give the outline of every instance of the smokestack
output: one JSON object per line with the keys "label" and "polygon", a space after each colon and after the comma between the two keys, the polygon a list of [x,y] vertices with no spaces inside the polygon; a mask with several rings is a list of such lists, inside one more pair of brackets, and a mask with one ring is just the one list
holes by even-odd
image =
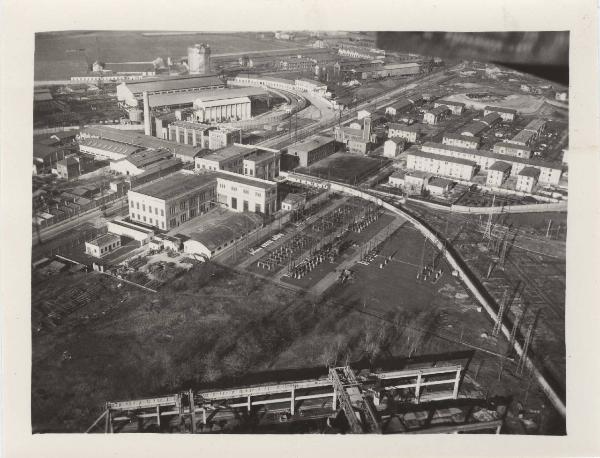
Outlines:
{"label": "smokestack", "polygon": [[144,114],[144,123],[145,135],[152,135],[151,123],[150,114],[149,99],[148,92],[144,90],[143,94]]}
{"label": "smokestack", "polygon": [[364,118],[363,133],[363,141],[368,142],[370,141],[371,133],[371,118],[372,117],[368,116]]}

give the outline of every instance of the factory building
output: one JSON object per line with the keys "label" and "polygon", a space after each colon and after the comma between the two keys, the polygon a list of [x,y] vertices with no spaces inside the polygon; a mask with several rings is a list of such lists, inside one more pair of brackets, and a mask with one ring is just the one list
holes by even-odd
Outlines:
{"label": "factory building", "polygon": [[177,143],[195,146],[205,149],[209,147],[209,132],[215,128],[206,124],[184,121],[175,121],[168,124],[167,128],[168,140],[173,141]]}
{"label": "factory building", "polygon": [[149,80],[123,82],[117,86],[117,98],[124,106],[137,108],[141,107],[143,94],[146,91],[148,95],[159,94],[172,94],[190,92],[199,92],[206,90],[225,88],[225,82],[216,76],[208,75],[203,76],[180,76]]}
{"label": "factory building", "polygon": [[280,166],[280,153],[271,151],[257,150],[248,155],[243,158],[243,175],[257,178],[265,180],[273,180],[279,176]]}
{"label": "factory building", "polygon": [[203,227],[191,233],[188,239],[183,242],[183,248],[185,253],[202,256],[206,259],[210,259],[217,255],[223,250],[241,240],[246,236],[262,226],[263,220],[261,216],[250,213],[231,213],[228,217],[221,221],[218,226],[213,226]]}
{"label": "factory building", "polygon": [[121,247],[121,237],[115,234],[107,233],[96,238],[90,241],[85,241],[85,253],[91,256],[98,258],[102,257],[117,249]]}
{"label": "factory building", "polygon": [[507,180],[510,175],[512,166],[508,163],[503,161],[497,161],[489,167],[486,179],[486,185],[493,187],[501,187],[503,183]]}
{"label": "factory building", "polygon": [[449,108],[444,105],[439,106],[424,114],[423,122],[427,124],[433,125],[437,124],[443,120],[448,117],[451,112]]}
{"label": "factory building", "polygon": [[91,154],[98,159],[115,161],[123,159],[140,150],[140,147],[114,141],[102,138],[87,138],[79,141],[80,152]]}
{"label": "factory building", "polygon": [[464,148],[475,149],[479,148],[480,142],[480,138],[473,136],[468,136],[457,134],[449,133],[445,133],[443,136],[442,143],[448,145],[452,146],[456,146]]}
{"label": "factory building", "polygon": [[382,65],[383,66],[379,67],[373,72],[372,77],[384,78],[388,77],[401,76],[418,75],[421,71],[421,64],[417,62],[408,62],[404,63],[398,63]]}
{"label": "factory building", "polygon": [[[118,160],[128,156],[139,149],[146,149],[165,150],[170,152],[175,158],[179,158],[184,162],[194,162],[194,158],[199,154],[202,148],[198,146],[180,144],[146,135],[140,133],[135,131],[123,130],[101,126],[91,126],[83,128],[79,133],[78,137],[80,144],[80,151],[82,144],[88,145],[88,140],[99,140],[108,141],[108,143],[94,143],[95,150],[91,151],[89,146],[83,148],[88,152],[114,160]],[[121,149],[118,152],[112,151],[116,148],[115,143],[119,145]],[[126,149],[127,146],[134,148]]]}
{"label": "factory building", "polygon": [[206,212],[215,205],[216,197],[216,177],[211,174],[198,175],[184,172],[178,172],[163,178],[128,191],[129,211],[129,216],[132,221],[145,224],[163,230],[170,230],[191,219]]}
{"label": "factory building", "polygon": [[293,193],[289,193],[282,202],[281,206],[283,211],[296,211],[301,209],[305,207],[306,201],[306,196],[303,194]]}
{"label": "factory building", "polygon": [[71,156],[57,162],[56,167],[57,172],[59,177],[69,180],[75,178],[79,176],[81,171],[80,168],[80,164],[78,159],[72,156]]}
{"label": "factory building", "polygon": [[298,143],[288,146],[288,155],[298,157],[300,166],[307,167],[316,162],[334,153],[335,151],[335,140],[330,137],[315,135]]}
{"label": "factory building", "polygon": [[200,95],[194,100],[194,117],[197,121],[206,123],[245,120],[252,118],[251,109],[251,101],[249,97],[238,95],[240,90],[233,90],[228,89],[215,92],[210,94]]}
{"label": "factory building", "polygon": [[504,142],[499,142],[493,145],[493,152],[497,154],[501,154],[510,156],[523,158],[530,159],[532,155],[532,151],[531,148],[517,144]]}
{"label": "factory building", "polygon": [[407,155],[407,169],[421,171],[455,178],[468,181],[478,172],[478,165],[473,161],[460,158],[454,158],[442,155],[419,151],[410,151]]}
{"label": "factory building", "polygon": [[439,100],[435,102],[434,103],[434,108],[445,107],[446,107],[455,115],[462,115],[463,111],[464,111],[465,105],[464,103],[445,100]]}
{"label": "factory building", "polygon": [[211,50],[209,44],[197,44],[191,47],[188,47],[187,51],[188,57],[188,70],[190,74],[199,74],[204,75],[210,73],[211,65]]}
{"label": "factory building", "polygon": [[559,183],[562,173],[562,168],[560,163],[543,162],[532,159],[528,159],[497,154],[491,151],[485,150],[476,150],[440,144],[441,143],[426,142],[422,147],[422,151],[438,154],[450,157],[461,158],[475,162],[479,165],[480,169],[486,171],[498,160],[511,164],[511,176],[515,176],[526,167],[534,167],[540,171],[539,180],[540,182],[555,185]]}
{"label": "factory building", "polygon": [[385,113],[389,115],[396,116],[412,109],[413,105],[408,99],[402,99],[398,101],[387,107]]}
{"label": "factory building", "polygon": [[401,124],[390,123],[388,129],[388,139],[398,138],[397,137],[406,139],[409,143],[415,143],[420,136],[420,132],[417,126],[409,126]]}
{"label": "factory building", "polygon": [[324,97],[327,92],[327,85],[315,80],[300,78],[302,79],[296,79],[295,82],[296,89],[300,90],[300,91],[313,93]]}
{"label": "factory building", "polygon": [[265,76],[251,75],[244,76],[238,75],[233,79],[228,81],[228,86],[245,86],[264,87],[281,90],[294,92],[296,89],[295,81],[286,79]]}
{"label": "factory building", "polygon": [[229,128],[221,127],[217,129],[210,129],[208,136],[209,141],[208,144],[208,148],[211,150],[217,150],[234,144],[235,143],[241,143],[242,139],[242,133],[241,129]]}
{"label": "factory building", "polygon": [[539,179],[540,175],[540,170],[534,167],[525,167],[518,173],[517,177],[516,190],[522,192],[531,193],[536,185]]}
{"label": "factory building", "polygon": [[[148,168],[172,157],[170,152],[162,150],[141,150],[135,152],[124,158],[117,160],[110,161],[110,170],[118,174],[136,176],[145,172]],[[179,161],[179,159],[175,159],[175,161]]]}
{"label": "factory building", "polygon": [[[235,143],[235,144],[217,150],[205,156],[196,158],[195,167],[196,171],[227,171],[239,174],[244,174],[244,160],[248,158],[247,168],[248,174],[257,172],[261,175],[274,177],[279,175],[279,163],[280,153],[278,150],[250,145],[244,145]],[[269,153],[269,155],[261,154],[263,153]]]}
{"label": "factory building", "polygon": [[406,139],[401,137],[394,137],[385,141],[384,146],[384,157],[395,158],[403,152],[406,146]]}
{"label": "factory building", "polygon": [[217,182],[217,199],[219,203],[224,205],[229,209],[238,212],[246,212],[263,213],[266,215],[274,214],[277,210],[277,184],[269,181],[224,171],[204,175],[212,175],[216,176]]}
{"label": "factory building", "polygon": [[484,117],[491,113],[496,113],[501,116],[502,120],[506,122],[510,122],[514,121],[517,113],[517,111],[513,109],[499,107],[489,106],[484,107]]}

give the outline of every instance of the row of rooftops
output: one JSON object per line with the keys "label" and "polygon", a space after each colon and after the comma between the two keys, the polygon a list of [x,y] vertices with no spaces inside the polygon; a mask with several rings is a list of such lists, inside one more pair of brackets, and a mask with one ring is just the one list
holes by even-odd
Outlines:
{"label": "row of rooftops", "polygon": [[125,86],[136,96],[141,96],[143,92],[153,93],[160,92],[178,90],[187,90],[196,88],[225,86],[224,81],[215,75],[201,75],[197,76],[181,76],[161,78],[138,81],[129,81],[120,84]]}
{"label": "row of rooftops", "polygon": [[473,161],[461,158],[451,157],[444,155],[415,150],[412,150],[407,154],[417,157],[448,162],[451,162],[459,164],[464,165],[475,167],[478,165]]}
{"label": "row of rooftops", "polygon": [[163,149],[169,151],[173,154],[194,158],[201,150],[201,148],[169,141],[150,136],[134,131],[123,130],[102,126],[90,126],[81,130],[80,134],[80,138],[93,137],[97,137],[104,140],[109,140],[113,142],[151,149]]}
{"label": "row of rooftops", "polygon": [[444,133],[442,138],[453,139],[463,141],[465,141],[475,143],[479,143],[480,141],[480,137],[463,135],[455,133]]}
{"label": "row of rooftops", "polygon": [[425,142],[421,147],[428,148],[432,148],[457,152],[470,155],[487,157],[506,161],[532,165],[537,167],[555,169],[562,169],[561,163],[557,162],[546,162],[538,160],[521,158],[512,156],[508,157],[506,155],[498,154],[488,150],[478,150],[432,142]]}

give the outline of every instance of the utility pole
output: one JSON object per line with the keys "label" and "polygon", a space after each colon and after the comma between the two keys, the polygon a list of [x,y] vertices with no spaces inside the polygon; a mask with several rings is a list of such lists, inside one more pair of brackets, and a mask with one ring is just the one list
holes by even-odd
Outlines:
{"label": "utility pole", "polygon": [[551,226],[552,222],[552,221],[550,218],[548,225],[546,233],[546,238],[550,237],[549,236]]}
{"label": "utility pole", "polygon": [[532,322],[529,326],[523,350],[517,366],[517,371],[516,371],[518,375],[522,375],[525,364],[527,358],[527,354],[530,346],[533,339],[533,335],[534,329],[538,319],[540,313],[540,309],[538,309]]}

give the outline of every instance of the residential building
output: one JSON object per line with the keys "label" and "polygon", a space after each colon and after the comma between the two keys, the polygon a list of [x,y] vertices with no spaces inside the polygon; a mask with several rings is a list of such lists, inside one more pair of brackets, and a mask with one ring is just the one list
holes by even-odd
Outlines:
{"label": "residential building", "polygon": [[489,167],[486,180],[486,185],[493,187],[501,187],[506,180],[510,175],[512,166],[508,163],[503,161],[497,161]]}
{"label": "residential building", "polygon": [[400,188],[404,187],[405,181],[405,173],[401,171],[397,171],[390,175],[390,176],[388,180],[388,184],[396,188]]}
{"label": "residential building", "polygon": [[424,114],[423,121],[424,123],[433,125],[437,124],[447,117],[450,113],[450,110],[444,105],[439,106]]}
{"label": "residential building", "polygon": [[468,181],[477,173],[478,167],[475,162],[467,159],[457,158],[421,151],[409,151],[407,155],[407,168],[411,170],[415,170],[442,175]]}
{"label": "residential building", "polygon": [[540,170],[534,167],[525,167],[518,173],[517,177],[516,190],[521,192],[532,193],[534,188],[538,182],[540,177]]}
{"label": "residential building", "polygon": [[456,102],[447,100],[438,100],[434,102],[434,108],[446,107],[450,110],[452,114],[457,115],[462,115],[465,108],[465,104],[460,102]]}
{"label": "residential building", "polygon": [[294,156],[299,158],[299,166],[306,167],[334,153],[336,149],[335,146],[335,140],[330,137],[318,135],[314,135],[298,143],[293,144],[288,147],[288,155]]}
{"label": "residential building", "polygon": [[493,145],[493,152],[497,154],[501,154],[510,156],[523,158],[528,159],[532,157],[532,151],[529,147],[518,144],[511,143],[505,142],[499,142]]}
{"label": "residential building", "polygon": [[277,210],[277,186],[274,182],[228,172],[222,171],[207,175],[214,175],[217,179],[217,199],[219,203],[225,205],[229,209],[238,212],[248,212],[263,213],[267,215],[274,214]]}
{"label": "residential building", "polygon": [[461,136],[468,136],[475,137],[477,136],[489,128],[489,125],[479,121],[475,121],[470,123],[466,126],[461,128],[460,133]]}
{"label": "residential building", "polygon": [[351,153],[356,154],[367,155],[370,150],[371,142],[360,139],[349,139],[347,143],[348,151]]}
{"label": "residential building", "polygon": [[489,128],[490,128],[499,123],[503,120],[499,113],[493,112],[486,115],[479,121],[484,124]]}
{"label": "residential building", "polygon": [[395,137],[385,141],[384,146],[384,157],[395,158],[403,152],[406,146],[407,142],[405,138],[399,137]]}
{"label": "residential building", "polygon": [[416,170],[409,173],[404,176],[404,188],[408,191],[414,193],[420,193],[427,183],[429,179],[430,174],[426,172]]}
{"label": "residential building", "polygon": [[517,111],[513,109],[499,107],[491,106],[486,106],[484,109],[484,117],[492,113],[496,113],[501,116],[502,120],[506,122],[510,122],[514,121],[517,114]]}
{"label": "residential building", "polygon": [[205,174],[199,175],[180,171],[128,191],[129,211],[129,216],[132,221],[145,224],[163,230],[170,230],[191,219],[206,212],[216,204],[216,177],[212,174]]}
{"label": "residential building", "polygon": [[409,143],[415,143],[420,136],[420,132],[419,128],[415,125],[411,126],[400,124],[390,123],[388,129],[388,139],[398,138],[397,137],[406,139]]}
{"label": "residential building", "polygon": [[480,137],[462,135],[458,134],[449,133],[445,133],[443,136],[442,143],[447,145],[456,146],[464,148],[475,149],[479,148],[480,142]]}
{"label": "residential building", "polygon": [[426,185],[426,189],[433,195],[442,195],[448,193],[455,183],[453,181],[440,177],[434,176],[429,179]]}
{"label": "residential building", "polygon": [[111,252],[121,247],[121,237],[118,235],[110,233],[107,233],[96,238],[90,241],[85,242],[85,253],[91,256],[98,258],[105,256]]}
{"label": "residential building", "polygon": [[511,164],[511,176],[517,176],[522,169],[529,166],[537,168],[540,172],[539,181],[543,183],[552,184],[558,184],[562,173],[562,164],[560,163],[541,161],[498,154],[488,150],[476,150],[446,145],[440,143],[426,142],[422,147],[422,151],[453,157],[461,158],[476,162],[482,171],[487,171],[493,163],[499,160]]}

